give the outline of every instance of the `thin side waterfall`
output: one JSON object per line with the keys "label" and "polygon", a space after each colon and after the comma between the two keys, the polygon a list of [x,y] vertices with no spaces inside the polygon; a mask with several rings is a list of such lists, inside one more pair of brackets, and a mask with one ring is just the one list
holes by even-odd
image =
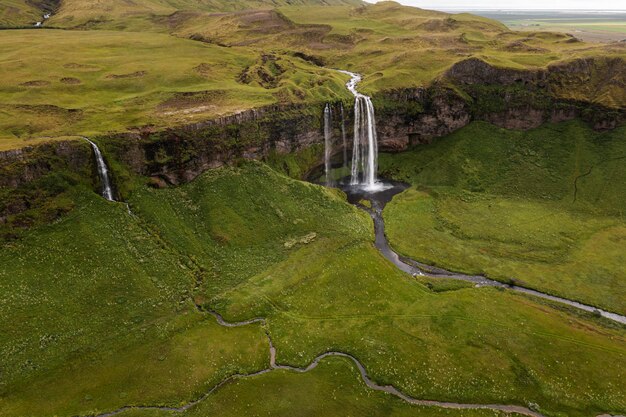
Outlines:
{"label": "thin side waterfall", "polygon": [[341,117],[341,130],[342,134],[343,156],[343,165],[344,169],[348,167],[348,162],[347,141],[346,130],[345,126],[345,122],[344,107],[342,102],[340,107]]}
{"label": "thin side waterfall", "polygon": [[330,104],[326,104],[324,112],[324,126],[325,148],[325,172],[326,184],[332,184],[331,172],[332,166],[331,161],[333,148],[332,150],[332,109]]}
{"label": "thin side waterfall", "polygon": [[100,150],[96,144],[88,138],[83,138],[91,144],[96,159],[96,163],[99,177],[101,181],[103,189],[102,192],[102,196],[106,199],[110,201],[115,201],[111,184],[111,182],[107,166],[102,155]]}
{"label": "thin side waterfall", "polygon": [[355,96],[354,121],[354,133],[352,163],[351,176],[351,185],[359,185],[363,186],[367,189],[377,189],[378,150],[378,146],[374,107],[370,97],[362,94],[357,91],[357,85],[362,79],[360,75],[346,71],[339,71],[345,74],[350,75],[351,79],[346,85],[349,91]]}

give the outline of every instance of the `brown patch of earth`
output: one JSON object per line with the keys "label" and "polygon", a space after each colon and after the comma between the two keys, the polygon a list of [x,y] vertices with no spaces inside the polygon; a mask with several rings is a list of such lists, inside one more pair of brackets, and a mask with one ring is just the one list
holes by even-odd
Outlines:
{"label": "brown patch of earth", "polygon": [[119,79],[136,78],[140,78],[146,75],[148,71],[136,71],[136,72],[125,74],[111,74],[106,76],[107,79]]}

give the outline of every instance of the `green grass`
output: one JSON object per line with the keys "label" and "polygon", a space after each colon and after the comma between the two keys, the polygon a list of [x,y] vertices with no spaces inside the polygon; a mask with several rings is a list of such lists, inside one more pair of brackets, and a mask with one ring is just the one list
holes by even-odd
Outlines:
{"label": "green grass", "polygon": [[313,66],[296,58],[279,55],[274,60],[282,69],[273,86],[261,85],[255,74],[246,84],[238,79],[248,67],[264,66],[260,53],[243,48],[235,50],[154,33],[141,33],[22,30],[0,32],[0,78],[8,81],[0,87],[0,150],[25,146],[43,138],[82,135],[92,135],[124,130],[149,124],[160,127],[191,123],[256,107],[279,102],[323,102],[337,97],[336,90],[348,95],[343,87],[345,76]]}
{"label": "green grass", "polygon": [[623,129],[601,134],[592,131],[580,122],[569,122],[524,132],[508,132],[483,123],[475,123],[429,146],[419,147],[405,154],[385,156],[381,164],[386,175],[411,182],[416,187],[396,198],[385,211],[388,235],[393,246],[404,254],[425,262],[469,273],[483,273],[503,281],[512,281],[555,294],[579,300],[622,313],[626,312],[623,266],[625,261],[623,243],[626,236],[624,178],[624,158],[626,154]]}
{"label": "green grass", "polygon": [[[229,321],[267,316],[267,329],[278,350],[278,362],[303,366],[325,350],[349,352],[361,360],[377,383],[393,385],[418,398],[477,403],[536,404],[549,415],[585,416],[625,410],[622,366],[605,367],[605,363],[621,363],[626,354],[624,329],[586,314],[576,314],[521,295],[496,290],[450,286],[431,289],[397,270],[372,247],[372,222],[365,213],[347,204],[340,193],[285,177],[258,163],[210,171],[185,186],[162,190],[139,187],[130,197],[133,217],[119,204],[107,203],[89,191],[77,189],[76,209],[57,223],[31,230],[24,239],[5,245],[0,255],[2,266],[0,292],[1,332],[8,335],[0,344],[3,374],[1,416],[69,416],[114,409],[125,404],[177,405],[198,397],[225,375],[264,368],[268,361],[267,341],[258,325],[233,329],[222,328],[192,308],[189,299],[221,311]],[[341,403],[358,404],[365,394],[375,409],[408,413],[414,411],[383,395],[367,393],[345,362],[331,360],[309,376],[281,372],[227,386],[192,413],[213,410],[262,414],[273,402],[250,405],[254,391],[246,391],[247,383],[254,383],[253,390],[285,386],[302,397],[314,386],[323,398],[330,389],[336,394],[318,402],[313,395],[306,410],[337,413]],[[418,409],[418,415],[449,415],[444,410]],[[303,410],[293,403],[281,403],[280,411]],[[335,390],[336,383],[346,387],[346,393]],[[332,380],[323,369],[332,369]]]}
{"label": "green grass", "polygon": [[[587,57],[625,57],[621,49],[609,46],[593,46],[575,41],[568,35],[544,32],[509,32],[500,22],[467,14],[449,14],[401,6],[392,2],[356,7],[357,2],[335,2],[333,6],[310,3],[271,3],[279,8],[234,12],[222,2],[208,1],[199,3],[143,0],[136,2],[102,6],[81,0],[67,1],[46,25],[74,30],[10,30],[0,32],[0,78],[7,81],[0,86],[0,149],[11,149],[67,136],[103,134],[137,129],[148,126],[152,129],[179,126],[270,104],[308,103],[313,105],[350,97],[344,86],[345,76],[294,57],[295,52],[306,54],[329,68],[344,68],[365,74],[361,89],[369,95],[396,88],[426,86],[438,79],[454,62],[474,56],[497,66],[524,69],[540,68],[564,60]],[[624,94],[620,74],[604,74],[599,67],[591,81],[552,89],[551,93],[562,98],[591,101],[613,107],[622,107]],[[209,13],[218,9],[232,12]]]}
{"label": "green grass", "polygon": [[2,416],[75,415],[107,410],[130,404],[173,404],[191,400],[228,375],[238,372],[247,372],[265,367],[269,357],[266,338],[258,326],[230,329],[218,326],[213,318],[197,314],[189,300],[196,281],[192,262],[167,248],[166,244],[148,231],[119,204],[110,204],[89,191],[76,196],[78,208],[57,223],[39,228],[22,240],[4,245],[0,254],[0,331],[4,336],[0,342],[0,363],[3,373],[0,395]]}
{"label": "green grass", "polygon": [[[303,248],[286,262],[256,276],[246,284],[223,295],[218,301],[229,317],[238,318],[261,314],[268,316],[270,332],[279,353],[278,361],[302,366],[327,349],[351,353],[362,361],[376,381],[383,384],[393,383],[407,393],[423,398],[466,402],[527,404],[532,401],[548,412],[560,411],[570,415],[588,415],[601,403],[610,408],[619,408],[622,394],[600,381],[606,370],[598,372],[597,367],[610,355],[622,356],[621,341],[612,347],[597,344],[602,339],[576,325],[568,324],[569,319],[553,311],[549,312],[528,299],[494,290],[468,290],[450,291],[435,295],[386,264],[370,244],[357,243],[346,245],[322,242]],[[579,400],[584,393],[600,400],[593,405]],[[617,370],[609,379],[621,378],[622,370]],[[583,375],[596,382],[583,382]],[[568,380],[577,380],[574,384],[563,383]]]}
{"label": "green grass", "polygon": [[363,220],[367,215],[348,205],[334,191],[278,176],[275,172],[262,165],[253,164],[243,169],[225,169],[210,171],[203,179],[184,186],[163,191],[145,188],[133,195],[130,200],[134,210],[156,227],[162,237],[181,251],[192,257],[206,273],[202,295],[211,298],[223,291],[234,287],[274,264],[288,258],[300,245],[289,247],[289,243],[314,233],[316,237],[314,242],[331,240],[341,236],[358,237],[366,240],[370,230]]}
{"label": "green grass", "polygon": [[43,12],[34,7],[30,4],[23,0],[3,0],[2,4],[0,4],[0,28],[22,26],[32,26],[35,22],[43,20],[42,19]]}
{"label": "green grass", "polygon": [[138,0],[131,2],[101,3],[95,3],[83,0],[64,0],[58,12],[51,20],[52,25],[89,27],[95,25],[108,25],[126,28],[125,23],[129,20],[138,20],[149,21],[161,17],[166,17],[181,11],[188,12],[192,11],[211,12],[237,11],[253,9],[269,9],[287,4],[300,5],[304,4],[313,5],[325,4],[330,5],[361,5],[361,0],[239,0],[235,1],[225,0]]}
{"label": "green grass", "polygon": [[[187,417],[215,415],[224,416],[295,416],[331,416],[354,417],[360,416],[429,417],[453,416],[458,417],[500,417],[506,414],[489,411],[457,410],[448,410],[435,407],[427,407],[411,406],[396,398],[389,395],[369,390],[361,381],[357,369],[345,359],[337,358],[327,358],[313,371],[303,375],[287,371],[278,371],[250,379],[237,381],[224,387],[198,406],[180,415]],[[124,417],[155,417],[170,416],[168,412],[150,412],[134,410],[120,415]],[[234,404],[232,398],[238,399]]]}
{"label": "green grass", "polygon": [[[520,296],[487,289],[480,290],[451,288],[437,295],[388,264],[376,251],[362,230],[371,228],[369,220],[320,188],[281,178],[261,167],[243,169],[247,175],[237,178],[227,171],[218,176],[207,177],[210,187],[202,180],[177,189],[137,194],[132,204],[178,248],[193,248],[194,259],[206,269],[212,259],[215,279],[208,279],[202,302],[224,312],[229,320],[239,320],[259,316],[268,316],[270,333],[279,352],[278,362],[305,366],[318,354],[330,350],[345,351],[357,355],[380,383],[393,383],[415,396],[453,401],[518,403],[538,402],[545,410],[567,410],[568,415],[584,415],[596,407],[621,408],[621,393],[604,384],[597,368],[607,355],[623,355],[620,341],[611,347],[611,342],[590,332],[568,322],[575,319]],[[299,241],[314,232],[316,238],[306,243],[286,246],[289,242]],[[592,405],[580,399],[583,392],[600,399]],[[622,370],[617,369],[608,379],[621,378]],[[571,365],[575,357],[580,359],[581,369]],[[580,381],[573,385],[560,382],[569,379]],[[222,202],[219,198],[228,191],[229,200]],[[583,374],[595,382],[582,382]]]}

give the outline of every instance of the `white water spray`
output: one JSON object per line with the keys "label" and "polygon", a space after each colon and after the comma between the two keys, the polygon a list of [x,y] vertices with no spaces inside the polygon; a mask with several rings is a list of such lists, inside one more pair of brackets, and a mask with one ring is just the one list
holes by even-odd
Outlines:
{"label": "white water spray", "polygon": [[324,126],[325,148],[325,168],[326,184],[329,185],[332,183],[331,175],[332,163],[331,165],[332,151],[332,109],[330,104],[326,104],[324,115]]}
{"label": "white water spray", "polygon": [[340,106],[341,116],[341,130],[342,134],[343,156],[343,167],[346,168],[348,167],[347,144],[347,138],[346,133],[345,122],[344,107],[342,102]]}
{"label": "white water spray", "polygon": [[355,97],[355,103],[354,114],[355,112],[353,151],[351,177],[351,185],[360,185],[367,189],[374,190],[378,188],[377,179],[378,157],[378,147],[376,127],[374,107],[372,103],[371,98],[358,92],[356,87],[362,79],[360,75],[346,71],[339,71],[350,76],[350,80],[346,85],[348,89]]}
{"label": "white water spray", "polygon": [[91,144],[96,159],[96,163],[99,177],[102,183],[103,188],[102,195],[104,198],[110,201],[115,201],[113,196],[113,192],[109,175],[108,169],[100,150],[96,144],[88,138],[83,138]]}

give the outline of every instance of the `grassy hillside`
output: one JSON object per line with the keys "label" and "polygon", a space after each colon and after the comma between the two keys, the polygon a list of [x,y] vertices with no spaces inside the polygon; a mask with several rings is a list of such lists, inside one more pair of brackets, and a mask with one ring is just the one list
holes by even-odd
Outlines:
{"label": "grassy hillside", "polygon": [[396,199],[385,211],[391,243],[402,253],[426,262],[470,273],[484,273],[499,280],[512,281],[626,313],[625,295],[624,254],[626,194],[624,190],[626,147],[623,127],[607,133],[596,133],[578,121],[544,127],[527,132],[506,131],[484,123],[475,123],[427,147],[419,147],[405,154],[384,156],[381,164],[384,174],[413,183],[415,188]]}
{"label": "grassy hillside", "polygon": [[42,416],[87,414],[118,407],[131,403],[174,403],[190,399],[230,374],[262,368],[268,359],[267,342],[259,326],[235,329],[219,327],[212,318],[199,315],[189,300],[196,281],[194,263],[187,257],[172,250],[138,219],[129,215],[122,205],[108,203],[90,191],[80,189],[73,195],[79,208],[58,223],[39,229],[23,240],[4,245],[0,255],[0,331],[4,336],[0,344],[0,363],[3,373],[0,395],[1,416]]}
{"label": "grassy hillside", "polygon": [[36,22],[42,20],[42,11],[35,7],[30,3],[23,0],[4,0],[0,5],[0,28],[8,27],[27,26],[31,26]]}
{"label": "grassy hillside", "polygon": [[[267,55],[245,48],[231,49],[153,33],[133,33],[94,31],[83,32],[69,31],[25,30],[0,32],[0,78],[7,81],[0,88],[0,150],[27,145],[35,141],[64,136],[90,135],[148,125],[162,127],[188,123],[278,102],[321,102],[336,97],[338,91],[348,95],[343,86],[346,76],[314,66],[300,59],[281,54]],[[250,66],[257,70],[247,80],[241,77]]]}
{"label": "grassy hillside", "polygon": [[[510,32],[499,22],[467,14],[449,14],[402,6],[392,1],[363,6],[358,2],[263,2],[263,9],[212,12],[213,9],[251,7],[252,2],[189,2],[183,1],[91,2],[67,0],[45,26],[80,30],[3,31],[0,35],[0,77],[6,81],[0,87],[0,149],[9,149],[52,138],[123,131],[141,127],[160,128],[189,123],[273,103],[318,103],[350,96],[343,85],[346,77],[320,67],[349,69],[366,75],[361,89],[371,94],[390,89],[428,85],[441,77],[452,64],[470,57],[477,57],[496,66],[523,69],[537,69],[556,62],[589,56],[626,57],[623,45],[593,46],[579,42],[570,35],[544,32]],[[623,75],[609,73],[600,68],[575,86],[568,84],[550,90],[560,97],[591,101],[613,107],[623,106]]]}
{"label": "grassy hillside", "polygon": [[88,28],[94,25],[125,25],[127,21],[135,21],[139,19],[150,20],[180,12],[236,12],[244,10],[265,10],[288,5],[343,5],[358,6],[364,3],[360,0],[215,0],[138,0],[130,2],[122,2],[100,1],[96,2],[83,0],[64,0],[59,9],[51,21],[52,25],[79,27]]}
{"label": "grassy hillside", "polygon": [[[80,187],[74,197],[79,208],[55,224],[32,230],[25,239],[4,246],[0,254],[0,318],[0,330],[10,336],[0,341],[3,381],[0,392],[3,416],[71,416],[111,410],[124,405],[179,405],[199,396],[223,376],[237,372],[247,372],[267,366],[269,347],[259,325],[229,329],[217,326],[212,317],[194,311],[190,298],[235,320],[268,316],[266,329],[278,350],[277,362],[304,366],[320,353],[333,349],[357,356],[377,382],[393,384],[419,398],[476,403],[534,404],[549,415],[585,416],[625,410],[622,367],[605,367],[606,362],[619,363],[626,353],[625,330],[524,296],[496,290],[452,287],[437,293],[388,264],[372,245],[371,219],[333,191],[288,179],[257,163],[240,167],[215,170],[182,187],[160,190],[141,188],[129,198],[134,215],[129,215],[123,205],[107,202]],[[246,387],[288,387],[294,394],[315,400],[331,389],[335,396],[309,407],[336,415],[346,415],[343,402],[352,414],[360,414],[355,402],[420,415],[450,415],[430,409],[405,409],[394,400],[369,392],[364,399],[353,369],[331,359],[312,375],[301,375],[279,372],[225,387],[190,414],[211,410],[250,410],[250,414],[262,414],[276,399],[252,403],[252,393],[231,396]],[[286,402],[281,410],[302,406]],[[333,369],[332,382],[325,369]]]}

